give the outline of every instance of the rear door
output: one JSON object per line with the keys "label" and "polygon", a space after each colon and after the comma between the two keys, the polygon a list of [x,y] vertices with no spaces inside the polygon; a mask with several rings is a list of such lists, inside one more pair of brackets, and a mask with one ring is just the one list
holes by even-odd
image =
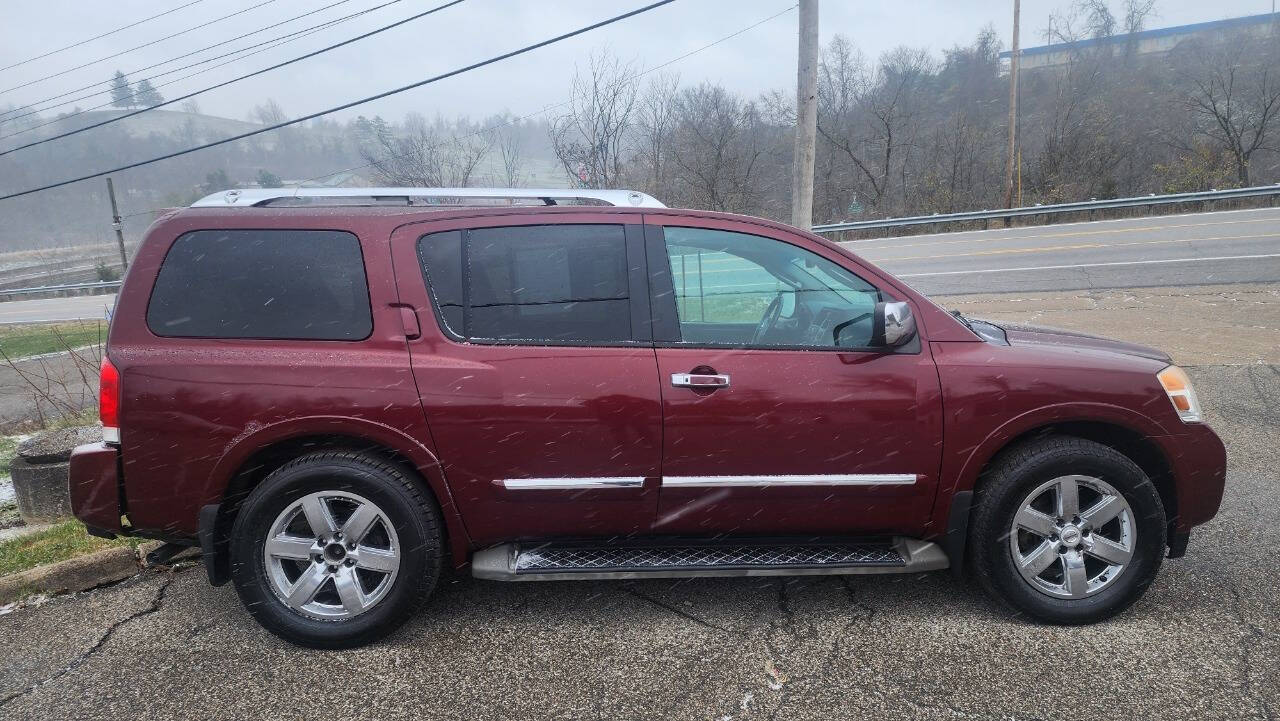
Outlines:
{"label": "rear door", "polygon": [[664,430],[663,481],[656,532],[679,534],[837,534],[918,533],[923,529],[936,488],[941,454],[941,405],[938,378],[924,338],[894,352],[870,348],[871,314],[876,302],[897,300],[888,285],[845,257],[799,235],[745,222],[675,216],[646,215],[657,355],[663,398]]}
{"label": "rear door", "polygon": [[403,226],[392,234],[392,255],[407,323],[420,325],[420,333],[409,341],[413,372],[444,473],[471,537],[480,545],[521,538],[620,535],[647,531],[655,515],[661,447],[660,390],[651,339],[641,216],[583,213],[554,215],[554,225],[545,217],[514,215]]}

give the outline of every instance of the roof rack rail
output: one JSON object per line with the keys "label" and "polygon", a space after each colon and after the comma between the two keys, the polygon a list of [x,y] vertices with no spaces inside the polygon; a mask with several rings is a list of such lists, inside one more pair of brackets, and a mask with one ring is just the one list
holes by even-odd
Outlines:
{"label": "roof rack rail", "polygon": [[306,205],[311,206],[330,205],[466,205],[468,200],[537,200],[546,205],[578,205],[589,204],[657,208],[666,208],[664,204],[647,194],[630,190],[495,188],[447,188],[378,187],[374,188],[318,188],[234,189],[214,193],[192,203],[191,207],[267,207],[275,205]]}

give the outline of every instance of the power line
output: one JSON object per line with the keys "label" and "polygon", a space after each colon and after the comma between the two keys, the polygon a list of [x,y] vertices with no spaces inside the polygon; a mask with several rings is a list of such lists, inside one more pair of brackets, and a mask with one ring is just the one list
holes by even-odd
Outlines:
{"label": "power line", "polygon": [[[144,78],[149,81],[170,74],[234,55],[240,56],[156,85],[156,90],[173,84],[298,40],[320,31],[397,3],[403,0],[391,0],[383,4],[286,34],[230,52]],[[80,115],[113,105],[114,100],[87,109],[59,116],[42,123],[0,136],[0,140],[35,131],[40,128],[64,122]],[[10,122],[42,111],[34,110],[27,113],[6,118],[0,112],[0,123]],[[49,107],[55,107],[75,102],[109,92],[103,90]],[[126,98],[134,98],[140,94],[136,91],[129,94]],[[321,9],[327,9],[348,0],[341,1]]]}
{"label": "power line", "polygon": [[[642,71],[631,76],[628,80],[635,80],[684,60],[752,30],[796,9],[799,5],[792,5],[778,12],[693,50]],[[556,104],[546,106],[534,112],[504,120],[463,136],[458,139],[467,139],[488,133],[502,127],[510,126],[567,105],[572,101],[567,100]],[[376,161],[353,166],[304,179],[293,184],[292,187],[301,187],[301,183],[327,178],[332,176],[365,168],[375,165]],[[125,219],[152,214],[164,209],[160,208],[135,212],[122,216]],[[433,149],[444,144],[442,141],[429,147]],[[403,157],[392,153],[390,157]]]}
{"label": "power line", "polygon": [[[791,5],[783,10],[700,47],[635,74],[627,79],[632,80],[640,78],[679,62],[741,35],[796,9],[799,5]],[[504,120],[463,136],[458,139],[466,139],[494,131],[499,128],[512,125],[567,105],[572,101],[567,100],[556,104],[546,106],[539,110],[520,116]],[[327,178],[332,176],[365,168],[377,163],[370,162],[301,180],[291,185],[295,187],[301,187],[301,183]],[[169,208],[155,208],[123,215],[123,220],[156,213]],[[432,149],[442,146],[443,142],[428,146]],[[392,154],[389,157],[405,157]]]}
{"label": "power line", "polygon": [[278,0],[263,0],[263,2],[200,24],[158,39],[114,53],[80,65],[15,86],[0,91],[0,94],[6,93],[32,85],[76,71],[90,66],[173,38],[262,7],[277,1]]}
{"label": "power line", "polygon": [[[159,67],[184,58],[204,52],[332,8],[351,0],[339,0],[333,3],[235,37],[182,54],[123,74],[129,76]],[[108,92],[106,89],[94,92],[84,96],[38,109],[32,109],[23,114],[4,117],[8,112],[14,112],[113,82],[111,77],[63,93],[47,97],[27,104],[23,107],[0,113],[0,121],[11,121]],[[227,53],[198,61],[194,63],[150,76],[146,79],[150,80],[213,61],[267,44],[290,35],[305,32],[300,30]],[[402,0],[391,1],[337,20],[343,20],[393,4]]]}
{"label": "power line", "polygon": [[[272,40],[268,43],[263,43],[268,47],[251,46],[259,49],[180,77],[154,85],[154,89],[158,90],[208,72],[302,39],[342,23],[345,19],[336,19],[331,21]],[[84,114],[112,106],[114,101],[107,102],[79,111],[62,115],[47,121],[15,132],[0,136],[1,140],[31,132],[47,126],[61,123]],[[129,94],[126,98],[134,98],[142,93],[136,91]],[[0,122],[7,120],[0,117]]]}
{"label": "power line", "polygon": [[676,0],[658,0],[658,1],[590,25],[491,58],[390,90],[320,111],[244,133],[149,159],[11,194],[0,196],[0,200],[11,199],[135,168],[251,137],[377,100],[430,84],[536,50],[541,48],[641,14],[671,3]]}
{"label": "power line", "polygon": [[1,157],[17,151],[70,136],[129,118],[162,107],[186,100],[201,94],[301,61],[367,38],[459,4],[465,0],[451,0],[451,1],[412,16],[349,39],[238,77],[171,99],[150,107],[144,108],[66,132],[14,147],[0,152]]}
{"label": "power line", "polygon": [[10,69],[65,51],[137,26],[149,21],[165,16],[199,3],[204,0],[193,0],[185,4],[117,28],[78,42],[11,64],[0,69],[2,71]]}
{"label": "power line", "polygon": [[[799,5],[791,5],[783,10],[700,47],[633,75],[626,80],[635,80],[674,64],[741,35],[781,16],[797,8]],[[506,127],[571,104],[571,100],[566,100],[559,103],[547,106],[528,114],[504,120],[468,134],[462,135],[457,139],[467,139],[491,132],[499,128]],[[373,161],[300,180],[291,187],[301,187],[301,183],[322,179],[376,165],[378,161]],[[152,210],[133,214],[133,216],[156,212]],[[428,147],[434,149],[444,144],[443,142]],[[405,157],[390,153],[390,158]]]}

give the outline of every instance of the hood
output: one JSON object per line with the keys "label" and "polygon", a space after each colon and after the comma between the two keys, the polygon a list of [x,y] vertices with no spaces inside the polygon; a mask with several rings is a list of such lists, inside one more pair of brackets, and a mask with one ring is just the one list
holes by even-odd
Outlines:
{"label": "hood", "polygon": [[1072,331],[1012,323],[997,323],[1005,332],[1009,343],[1014,346],[1030,344],[1069,347],[1106,351],[1122,354],[1142,357],[1167,363],[1171,362],[1171,357],[1163,351],[1148,346],[1105,338]]}

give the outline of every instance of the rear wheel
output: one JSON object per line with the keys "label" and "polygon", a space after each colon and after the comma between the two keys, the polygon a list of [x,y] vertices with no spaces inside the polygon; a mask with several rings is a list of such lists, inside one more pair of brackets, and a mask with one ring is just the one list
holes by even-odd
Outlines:
{"label": "rear wheel", "polygon": [[1165,545],[1165,513],[1157,491],[1140,468],[1117,450],[1080,438],[1060,437],[1037,440],[1015,448],[1001,457],[984,476],[978,491],[970,536],[971,560],[977,577],[989,593],[1018,611],[1051,623],[1076,624],[1103,620],[1125,609],[1140,597],[1158,572]]}
{"label": "rear wheel", "polygon": [[232,574],[238,593],[250,613],[268,630],[296,644],[323,648],[343,648],[370,642],[394,630],[420,606],[434,586],[443,560],[438,510],[400,468],[379,458],[352,452],[321,452],[300,457],[273,472],[247,498],[233,526],[231,544]]}

